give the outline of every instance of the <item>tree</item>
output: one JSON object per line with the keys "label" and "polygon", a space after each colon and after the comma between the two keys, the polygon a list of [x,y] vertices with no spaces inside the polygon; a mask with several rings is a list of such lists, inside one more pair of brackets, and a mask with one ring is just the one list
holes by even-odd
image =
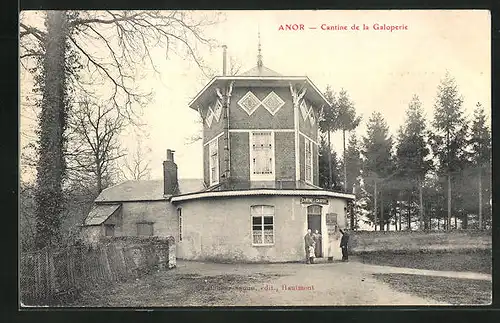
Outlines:
{"label": "tree", "polygon": [[338,115],[336,124],[336,128],[342,130],[343,145],[344,183],[344,187],[347,192],[348,190],[347,173],[346,150],[346,131],[351,131],[358,127],[361,121],[361,117],[356,115],[356,114],[353,102],[350,99],[346,91],[343,88],[339,94],[337,103],[338,109]]}
{"label": "tree", "polygon": [[326,133],[327,137],[326,145],[330,148],[326,150],[327,156],[326,156],[328,164],[327,180],[324,186],[330,188],[334,185],[334,174],[333,157],[331,154],[331,133],[338,130],[338,112],[337,99],[335,94],[328,84],[325,94],[325,98],[329,101],[331,105],[323,106],[321,113],[321,117],[319,121],[319,125],[321,132]]}
{"label": "tree", "polygon": [[[355,191],[356,197],[360,196],[360,184],[359,179],[361,175],[362,165],[361,154],[358,140],[354,132],[349,139],[345,160],[346,170],[345,174],[347,174],[347,182],[351,185],[348,189],[348,191],[353,192],[354,188],[357,187]],[[356,210],[352,210],[350,219],[351,223],[351,228],[356,228],[355,217],[359,205],[355,203]]]}
{"label": "tree", "polygon": [[[197,52],[197,43],[211,47],[213,41],[204,37],[200,28],[213,24],[212,20],[182,11],[165,12],[161,11],[48,11],[45,16],[45,28],[30,24],[26,15],[22,15],[20,25],[20,54],[22,66],[29,68],[28,60],[40,66],[29,71],[35,75],[37,86],[42,94],[40,102],[39,141],[39,158],[37,169],[36,208],[37,220],[37,246],[41,248],[57,241],[63,202],[62,184],[66,174],[64,134],[67,122],[67,104],[71,88],[82,89],[85,93],[97,91],[104,100],[111,103],[121,117],[133,121],[137,118],[137,109],[145,106],[151,97],[149,93],[137,86],[139,71],[143,70],[138,64],[150,66],[157,72],[150,49],[157,47],[165,48],[167,53],[184,49],[187,53],[203,71],[204,64]],[[110,93],[106,99],[106,88]]]}
{"label": "tree", "polygon": [[428,172],[432,167],[432,162],[429,158],[430,151],[427,146],[425,120],[421,104],[417,95],[414,95],[407,108],[405,124],[400,128],[396,155],[397,159],[398,176],[410,181],[418,187],[419,197],[419,220],[422,228],[424,219],[423,194],[423,185],[425,177]]}
{"label": "tree", "polygon": [[150,163],[148,156],[151,151],[151,149],[143,145],[143,141],[139,138],[136,144],[135,151],[131,154],[127,154],[125,162],[122,169],[123,174],[125,178],[132,180],[143,180],[150,179],[151,172]]}
{"label": "tree", "polygon": [[102,104],[98,102],[92,102],[87,99],[82,99],[75,108],[70,120],[70,124],[69,131],[67,135],[70,143],[67,154],[70,165],[69,173],[70,177],[82,183],[90,184],[90,187],[95,188],[95,192],[96,196],[105,188],[112,184],[117,175],[117,171],[115,162],[124,155],[120,144],[118,138],[125,126],[125,120],[117,114],[113,106]]}
{"label": "tree", "polygon": [[[487,199],[482,198],[485,196],[490,198],[491,190],[489,189],[491,186],[491,162],[491,134],[486,123],[486,117],[484,109],[480,103],[478,102],[475,109],[471,129],[471,135],[469,141],[472,151],[471,150],[472,163],[476,170],[477,174],[478,194],[478,212],[479,228],[483,229],[483,208],[490,203]],[[482,185],[485,181],[490,185]]]}
{"label": "tree", "polygon": [[[336,152],[329,147],[325,139],[325,135],[320,135],[319,158],[319,186],[327,189],[340,190],[341,188],[340,173],[339,161]],[[332,169],[332,175],[330,175],[330,169]],[[332,165],[332,168],[329,167]]]}
{"label": "tree", "polygon": [[463,113],[462,108],[463,99],[460,95],[454,78],[447,72],[439,85],[434,110],[433,130],[430,132],[429,137],[434,156],[437,156],[439,174],[447,176],[447,215],[446,228],[451,229],[452,199],[452,174],[458,175],[463,168],[467,156],[466,149],[466,141],[467,127]]}
{"label": "tree", "polygon": [[46,24],[48,31],[46,35],[41,35],[25,27],[25,33],[29,32],[43,42],[42,47],[45,51],[42,61],[41,69],[37,79],[39,88],[42,92],[41,105],[41,113],[39,119],[39,142],[38,146],[39,158],[37,165],[37,187],[35,192],[36,216],[36,246],[40,248],[58,243],[60,220],[64,202],[62,188],[62,182],[65,175],[66,165],[64,157],[64,141],[63,134],[66,128],[67,104],[67,88],[68,70],[65,62],[68,44],[68,26],[67,15],[52,11],[47,13]]}
{"label": "tree", "polygon": [[[371,216],[376,229],[378,221],[377,215],[378,211],[377,199],[381,191],[380,185],[394,172],[394,168],[392,156],[392,141],[387,124],[380,112],[373,112],[368,121],[367,126],[367,133],[363,140],[363,178],[365,182],[365,189],[375,192],[373,194],[374,211]],[[380,222],[380,228],[383,229],[383,219]]]}

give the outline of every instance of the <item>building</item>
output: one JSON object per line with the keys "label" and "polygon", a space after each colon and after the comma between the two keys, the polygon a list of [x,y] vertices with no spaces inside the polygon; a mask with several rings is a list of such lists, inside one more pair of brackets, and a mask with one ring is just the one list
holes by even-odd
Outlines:
{"label": "building", "polygon": [[177,257],[181,259],[222,261],[248,261],[269,262],[304,260],[304,235],[309,227],[322,233],[322,256],[337,256],[339,252],[339,229],[347,224],[347,203],[354,199],[354,195],[324,190],[318,186],[318,119],[321,108],[330,104],[308,77],[283,76],[263,65],[259,43],[257,66],[239,76],[227,76],[225,72],[226,51],[224,47],[224,71],[222,76],[215,77],[189,102],[189,107],[198,111],[203,119],[203,158],[204,178],[200,180],[178,180],[173,150],[167,150],[163,181],[129,181],[104,190],[96,200],[95,205],[85,221],[83,229],[85,239],[94,240],[103,235],[173,235],[177,242]]}

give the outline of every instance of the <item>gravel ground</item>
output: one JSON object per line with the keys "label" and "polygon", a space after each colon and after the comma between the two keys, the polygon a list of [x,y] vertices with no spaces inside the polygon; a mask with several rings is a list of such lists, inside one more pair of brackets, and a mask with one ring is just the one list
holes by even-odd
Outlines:
{"label": "gravel ground", "polygon": [[81,298],[70,306],[113,307],[171,307],[194,306],[323,306],[376,305],[442,305],[446,303],[423,296],[416,296],[403,291],[397,291],[387,283],[373,276],[378,266],[367,266],[357,262],[339,262],[308,265],[296,263],[278,264],[221,264],[197,262],[178,261],[177,268],[167,271],[158,272],[133,281],[107,286],[82,294]]}

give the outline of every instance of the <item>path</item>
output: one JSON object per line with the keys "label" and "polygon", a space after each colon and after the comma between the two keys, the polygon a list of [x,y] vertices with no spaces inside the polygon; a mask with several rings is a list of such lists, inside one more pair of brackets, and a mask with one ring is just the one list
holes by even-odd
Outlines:
{"label": "path", "polygon": [[433,300],[393,290],[389,285],[374,278],[372,274],[379,273],[403,273],[475,279],[491,280],[491,276],[477,273],[442,272],[427,270],[369,265],[353,261],[346,263],[339,262],[308,265],[298,263],[276,264],[221,264],[185,261],[178,261],[176,269],[158,272],[134,281],[117,284],[111,288],[107,286],[83,298],[79,305],[88,306],[112,306],[117,307],[126,306],[137,307],[146,306],[150,307],[179,306],[322,306],[395,305],[447,305]]}

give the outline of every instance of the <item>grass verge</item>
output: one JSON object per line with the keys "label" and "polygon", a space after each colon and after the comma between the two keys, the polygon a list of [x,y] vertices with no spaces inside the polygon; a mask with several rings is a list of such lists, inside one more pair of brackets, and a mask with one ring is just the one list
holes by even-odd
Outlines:
{"label": "grass verge", "polygon": [[393,289],[425,298],[431,299],[453,305],[489,305],[492,300],[492,285],[491,281],[476,280],[416,275],[402,274],[374,274],[375,278],[389,284]]}
{"label": "grass verge", "polygon": [[480,250],[472,252],[455,252],[447,253],[443,252],[431,253],[407,252],[408,253],[382,252],[377,252],[361,253],[356,255],[357,260],[363,263],[378,265],[401,267],[430,270],[453,271],[465,271],[491,274],[492,262],[492,255],[490,250]]}

